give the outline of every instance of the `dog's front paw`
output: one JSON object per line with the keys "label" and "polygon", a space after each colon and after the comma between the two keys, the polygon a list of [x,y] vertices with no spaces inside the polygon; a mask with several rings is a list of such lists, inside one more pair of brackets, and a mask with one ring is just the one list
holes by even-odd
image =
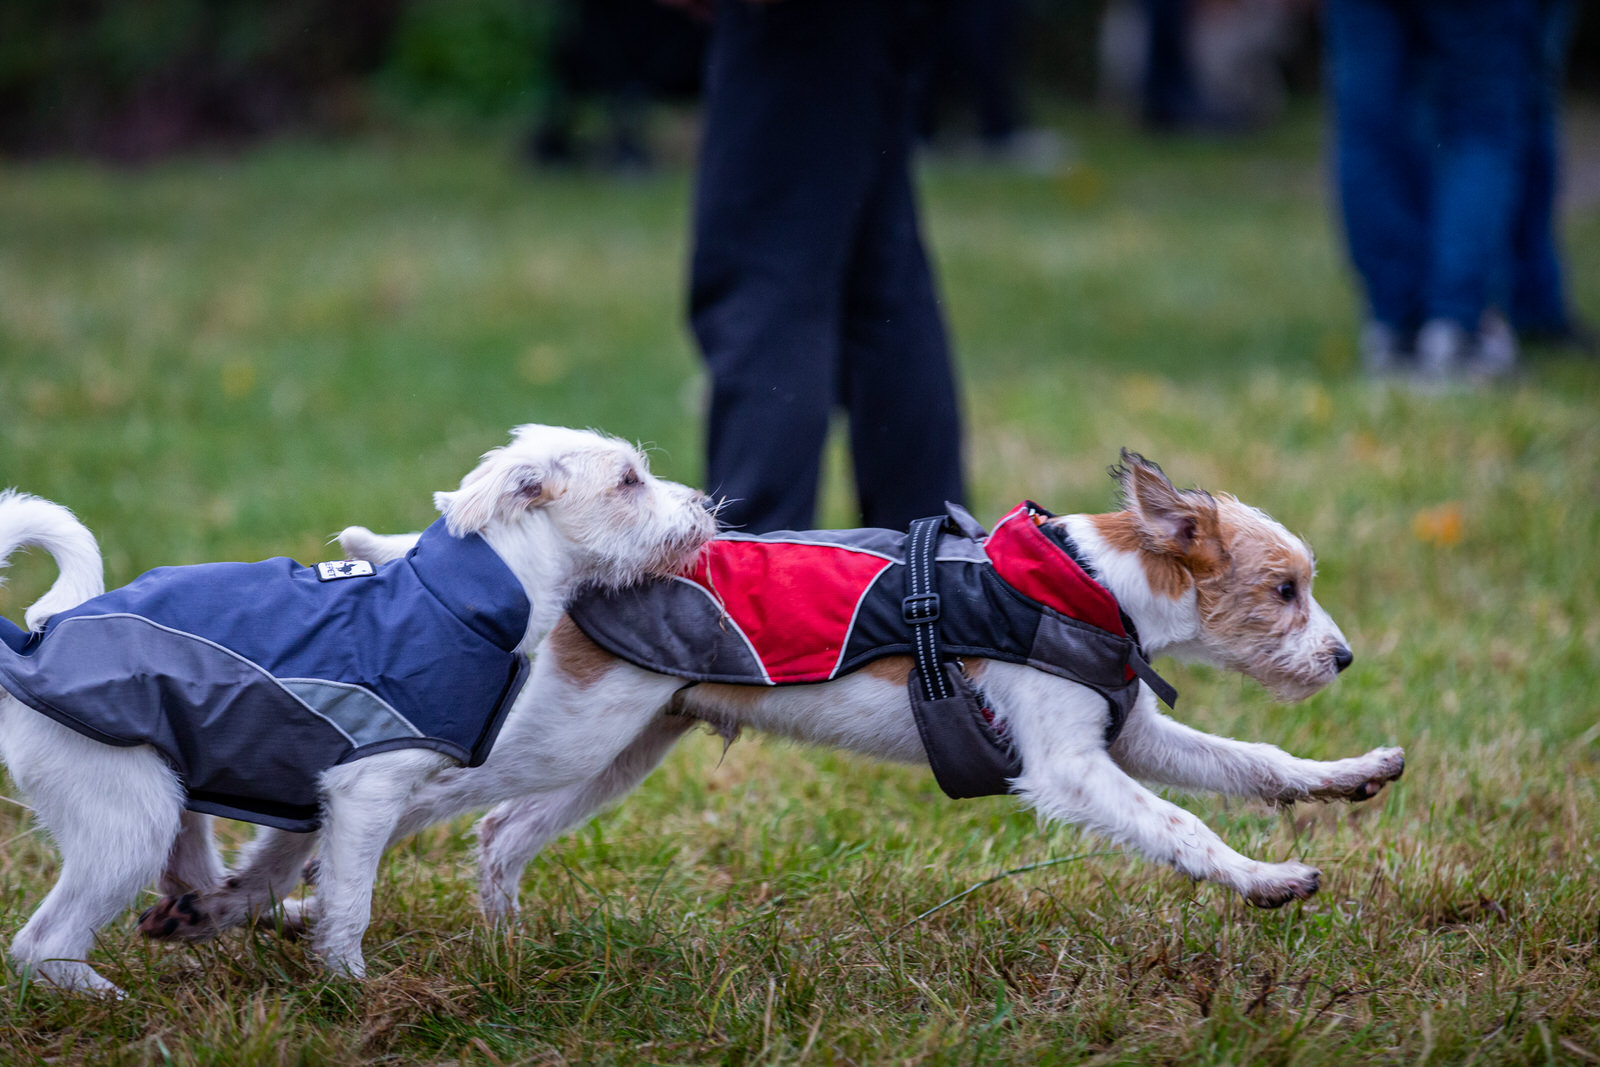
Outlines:
{"label": "dog's front paw", "polygon": [[1360,757],[1345,762],[1350,765],[1348,770],[1332,777],[1311,794],[1314,799],[1359,802],[1374,798],[1388,782],[1400,779],[1405,769],[1404,750],[1397,747],[1378,748]]}
{"label": "dog's front paw", "polygon": [[1321,873],[1318,869],[1294,862],[1278,864],[1263,864],[1250,889],[1244,894],[1248,903],[1253,906],[1266,909],[1275,909],[1294,900],[1304,900],[1315,894],[1319,890]]}
{"label": "dog's front paw", "polygon": [[320,958],[324,969],[333,978],[346,978],[359,981],[365,979],[367,973],[363,955],[358,944],[350,948],[335,950],[326,945],[317,948],[315,952]]}
{"label": "dog's front paw", "polygon": [[217,934],[217,928],[206,911],[198,893],[189,893],[165,897],[140,915],[137,928],[143,937],[156,940],[194,942],[207,939]]}

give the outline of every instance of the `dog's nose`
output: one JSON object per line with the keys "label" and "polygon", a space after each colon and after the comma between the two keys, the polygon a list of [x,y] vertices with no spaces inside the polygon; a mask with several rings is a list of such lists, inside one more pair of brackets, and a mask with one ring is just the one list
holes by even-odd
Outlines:
{"label": "dog's nose", "polygon": [[1351,650],[1346,646],[1341,644],[1334,649],[1334,661],[1337,671],[1342,672],[1352,664],[1354,656]]}

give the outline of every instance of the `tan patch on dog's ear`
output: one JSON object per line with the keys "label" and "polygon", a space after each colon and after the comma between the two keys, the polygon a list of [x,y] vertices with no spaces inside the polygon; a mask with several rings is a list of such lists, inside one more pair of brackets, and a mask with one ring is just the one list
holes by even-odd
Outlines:
{"label": "tan patch on dog's ear", "polygon": [[593,641],[568,616],[563,615],[546,639],[548,649],[558,669],[580,689],[587,689],[602,680],[616,664],[616,658]]}
{"label": "tan patch on dog's ear", "polygon": [[1089,520],[1110,548],[1137,555],[1149,586],[1155,594],[1178,600],[1192,585],[1193,579],[1181,560],[1174,556],[1149,550],[1142,535],[1137,519],[1132,513],[1125,511],[1091,516]]}
{"label": "tan patch on dog's ear", "polygon": [[1138,553],[1153,591],[1176,599],[1195,582],[1225,571],[1228,565],[1228,554],[1216,501],[1204,491],[1176,489],[1158,466],[1125,448],[1122,453],[1122,464],[1111,471],[1122,487],[1125,511],[1090,517],[1097,530],[1112,548]]}

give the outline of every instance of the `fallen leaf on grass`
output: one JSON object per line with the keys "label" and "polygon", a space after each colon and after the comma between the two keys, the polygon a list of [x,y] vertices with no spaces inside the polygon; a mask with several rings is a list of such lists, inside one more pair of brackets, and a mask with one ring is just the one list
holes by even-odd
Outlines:
{"label": "fallen leaf on grass", "polygon": [[1452,502],[1419,511],[1413,518],[1413,532],[1418,541],[1440,547],[1451,547],[1460,543],[1463,535],[1464,522],[1460,505]]}

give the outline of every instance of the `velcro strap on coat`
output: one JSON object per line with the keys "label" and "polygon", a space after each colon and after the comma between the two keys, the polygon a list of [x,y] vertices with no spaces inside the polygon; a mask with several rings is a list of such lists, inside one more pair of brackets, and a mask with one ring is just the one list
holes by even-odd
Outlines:
{"label": "velcro strap on coat", "polygon": [[950,698],[955,694],[941,666],[938,642],[938,622],[942,612],[936,580],[937,547],[946,518],[939,516],[915,520],[910,524],[905,555],[905,595],[902,601],[902,616],[911,634],[923,699],[938,702]]}
{"label": "velcro strap on coat", "polygon": [[1156,672],[1142,654],[1142,649],[1137,646],[1128,655],[1128,665],[1135,675],[1151,689],[1158,698],[1170,708],[1174,708],[1178,695],[1176,689]]}

